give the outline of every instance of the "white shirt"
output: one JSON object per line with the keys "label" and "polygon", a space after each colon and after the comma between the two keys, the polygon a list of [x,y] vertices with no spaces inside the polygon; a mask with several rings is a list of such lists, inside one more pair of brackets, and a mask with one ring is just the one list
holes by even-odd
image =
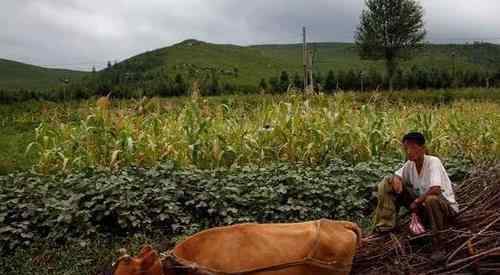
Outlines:
{"label": "white shirt", "polygon": [[451,182],[446,171],[439,158],[433,156],[425,155],[420,176],[417,171],[415,162],[411,161],[407,161],[402,168],[398,170],[395,174],[401,177],[404,182],[410,183],[413,187],[417,195],[420,196],[428,192],[431,187],[441,186],[443,196],[447,199],[453,209],[458,213],[458,203],[456,202]]}

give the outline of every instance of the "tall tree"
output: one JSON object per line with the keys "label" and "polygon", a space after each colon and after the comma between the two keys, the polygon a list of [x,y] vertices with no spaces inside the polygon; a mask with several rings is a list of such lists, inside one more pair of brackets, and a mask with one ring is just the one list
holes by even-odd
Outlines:
{"label": "tall tree", "polygon": [[187,85],[184,80],[181,74],[178,73],[175,77],[174,84],[174,95],[176,96],[180,96],[186,94],[187,90]]}
{"label": "tall tree", "polygon": [[269,83],[271,90],[271,92],[275,93],[280,92],[280,81],[278,77],[274,76],[273,76],[269,78]]}
{"label": "tall tree", "polygon": [[324,82],[324,78],[322,73],[319,70],[318,72],[314,74],[314,82],[315,90],[320,91],[323,89],[322,84]]}
{"label": "tall tree", "polygon": [[329,71],[326,78],[325,83],[325,90],[329,91],[330,92],[334,91],[336,88],[337,80],[333,71],[331,70],[329,70]]}
{"label": "tall tree", "polygon": [[296,88],[301,89],[303,86],[303,80],[301,76],[296,72],[295,71],[293,78],[293,86]]}
{"label": "tall tree", "polygon": [[287,71],[282,71],[280,77],[280,92],[286,92],[290,84],[290,80],[289,75]]}
{"label": "tall tree", "polygon": [[261,89],[266,90],[268,87],[267,81],[263,78],[262,78],[260,82],[259,87]]}
{"label": "tall tree", "polygon": [[422,44],[426,34],[424,27],[423,16],[423,7],[415,0],[366,0],[366,9],[361,13],[360,23],[355,34],[355,41],[362,59],[380,60],[385,58],[387,75],[389,82],[389,89],[393,91],[393,79],[399,63],[399,59],[410,57],[411,50]]}

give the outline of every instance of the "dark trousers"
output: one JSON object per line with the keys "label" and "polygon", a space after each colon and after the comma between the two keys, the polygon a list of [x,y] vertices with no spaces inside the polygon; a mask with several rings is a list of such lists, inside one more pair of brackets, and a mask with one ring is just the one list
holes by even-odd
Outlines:
{"label": "dark trousers", "polygon": [[[422,222],[426,228],[430,228],[435,237],[435,240],[440,240],[439,232],[449,227],[453,223],[456,213],[443,195],[435,196],[437,195],[431,195],[426,197],[425,201],[419,205],[417,212],[418,216],[421,218]],[[401,206],[405,207],[409,209],[411,205],[417,197],[412,188],[405,184],[402,193],[395,195],[395,203],[398,213]]]}

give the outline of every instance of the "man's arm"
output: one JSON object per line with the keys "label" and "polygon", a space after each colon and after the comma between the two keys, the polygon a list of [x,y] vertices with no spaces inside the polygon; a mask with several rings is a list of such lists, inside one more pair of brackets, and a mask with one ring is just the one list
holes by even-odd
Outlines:
{"label": "man's arm", "polygon": [[398,175],[394,175],[392,178],[391,183],[393,191],[398,194],[401,194],[402,190],[403,190],[402,177]]}
{"label": "man's arm", "polygon": [[438,196],[440,195],[442,191],[440,186],[432,186],[426,193],[419,197],[415,199],[413,203],[411,204],[410,209],[414,211],[418,208],[418,206],[422,204],[425,200],[427,196],[429,196],[433,195]]}
{"label": "man's arm", "polygon": [[403,181],[405,173],[404,174],[405,169],[408,165],[409,162],[407,161],[400,169],[395,172],[391,180],[391,182],[392,188],[395,193],[399,194],[402,192],[403,188]]}

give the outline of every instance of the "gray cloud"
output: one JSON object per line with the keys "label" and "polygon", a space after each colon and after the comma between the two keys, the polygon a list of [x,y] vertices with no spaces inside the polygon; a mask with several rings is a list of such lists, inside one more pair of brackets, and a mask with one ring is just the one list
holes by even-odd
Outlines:
{"label": "gray cloud", "polygon": [[[111,1],[85,0],[2,0],[0,12],[0,57],[41,65],[90,70],[93,64],[100,68],[109,60],[121,60],[144,51],[166,46],[188,38],[192,38],[219,43],[231,43],[244,45],[266,43],[292,43],[300,41],[301,25],[309,26],[310,39],[316,41],[352,41],[354,29],[358,23],[364,0],[255,0],[251,1],[221,0],[185,0],[181,1],[161,0],[115,0]],[[479,0],[474,3],[469,0],[420,0],[426,11],[425,19],[430,41],[441,43],[483,39],[500,43],[500,15],[500,0]]]}

